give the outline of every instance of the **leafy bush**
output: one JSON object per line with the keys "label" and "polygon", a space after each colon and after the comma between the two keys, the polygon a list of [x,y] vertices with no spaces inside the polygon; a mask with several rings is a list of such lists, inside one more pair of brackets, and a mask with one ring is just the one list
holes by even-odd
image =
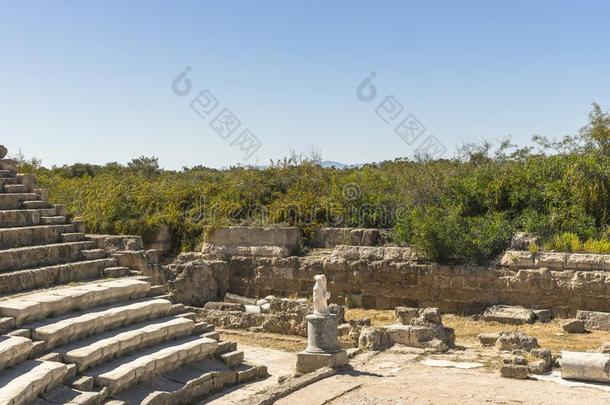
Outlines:
{"label": "leafy bush", "polygon": [[603,253],[605,254],[610,253],[610,240],[605,239],[601,240],[590,239],[585,242],[583,247],[585,252],[592,253]]}
{"label": "leafy bush", "polygon": [[413,212],[412,225],[412,242],[419,251],[432,260],[440,262],[471,262],[482,263],[501,252],[508,244],[512,235],[512,226],[501,213],[490,213],[480,216],[466,217],[454,210],[447,211],[436,207],[429,207],[422,209],[418,209]]}
{"label": "leafy bush", "polygon": [[264,225],[278,224],[299,226],[311,237],[315,226],[336,226],[392,228],[392,238],[396,243],[412,245],[431,259],[442,262],[482,263],[492,258],[508,246],[511,234],[517,230],[538,234],[548,248],[569,251],[606,251],[610,217],[610,117],[595,104],[589,122],[578,135],[556,141],[535,137],[535,142],[543,148],[553,147],[551,155],[531,148],[515,148],[506,140],[494,151],[489,143],[464,147],[454,159],[424,160],[399,159],[342,170],[321,167],[316,161],[293,157],[280,160],[265,169],[235,167],[225,170],[197,167],[174,171],[160,169],[156,158],[140,157],[125,165],[110,163],[104,166],[85,164],[48,168],[42,167],[40,161],[19,156],[21,171],[37,175],[40,186],[49,189],[52,202],[66,204],[70,213],[84,218],[90,232],[139,234],[149,241],[161,227],[168,226],[173,234],[175,250],[192,250],[200,243],[206,228],[233,224]]}

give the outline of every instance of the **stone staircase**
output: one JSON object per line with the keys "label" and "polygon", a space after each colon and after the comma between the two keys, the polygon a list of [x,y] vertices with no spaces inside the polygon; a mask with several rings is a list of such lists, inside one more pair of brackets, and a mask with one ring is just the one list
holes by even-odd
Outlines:
{"label": "stone staircase", "polygon": [[150,278],[119,263],[117,259],[87,236],[82,222],[68,219],[65,206],[49,204],[46,191],[35,188],[33,176],[15,174],[15,162],[0,159],[0,404],[188,404],[231,386],[267,375],[266,368],[244,363],[244,355],[234,343],[222,341],[211,325],[197,321],[194,313],[186,312],[184,305],[174,303],[162,285],[152,285]]}

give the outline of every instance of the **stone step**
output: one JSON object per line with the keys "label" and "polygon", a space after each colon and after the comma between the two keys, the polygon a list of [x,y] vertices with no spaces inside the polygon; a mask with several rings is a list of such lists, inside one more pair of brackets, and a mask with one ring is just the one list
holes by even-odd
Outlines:
{"label": "stone step", "polygon": [[5,294],[42,288],[48,288],[52,286],[68,284],[72,282],[78,282],[94,280],[102,278],[102,273],[105,268],[116,266],[118,262],[113,258],[105,258],[96,260],[75,262],[44,267],[20,270],[12,272],[0,273],[0,294]]}
{"label": "stone step", "polygon": [[0,159],[0,169],[2,170],[6,170],[15,171],[18,165],[17,161],[13,159]]}
{"label": "stone step", "polygon": [[[52,206],[46,201],[42,200],[28,199],[29,200],[24,200],[21,205],[23,209],[42,209],[49,208]],[[24,194],[17,194],[20,195],[26,195]],[[34,196],[37,197],[36,193]]]}
{"label": "stone step", "polygon": [[34,193],[38,196],[37,200],[48,201],[49,194],[48,190],[39,188],[33,188],[32,191]]}
{"label": "stone step", "polygon": [[70,224],[64,224],[60,225],[42,225],[13,228],[4,228],[0,229],[0,249],[14,248],[27,246],[51,244],[62,242],[62,235],[74,231],[74,225]]}
{"label": "stone step", "polygon": [[107,278],[116,278],[125,277],[130,275],[131,269],[127,267],[109,267],[103,270],[103,276]]}
{"label": "stone step", "polygon": [[0,405],[11,405],[30,404],[41,393],[61,384],[68,373],[68,367],[64,364],[56,362],[34,360],[30,360],[21,363],[15,367],[0,373]]}
{"label": "stone step", "polygon": [[5,271],[13,271],[28,268],[46,266],[84,259],[91,260],[97,259],[102,257],[88,257],[82,252],[93,247],[95,243],[92,241],[83,241],[81,242],[63,243],[5,249],[0,251],[0,272]]}
{"label": "stone step", "polygon": [[83,256],[87,259],[90,260],[101,259],[107,257],[107,253],[105,250],[101,249],[87,249],[82,251]]}
{"label": "stone step", "polygon": [[27,185],[28,187],[33,188],[34,188],[36,181],[36,176],[32,174],[19,174],[19,172],[16,176],[18,183]]}
{"label": "stone step", "polygon": [[53,316],[61,315],[73,311],[86,309],[110,303],[145,297],[150,287],[150,283],[134,279],[118,279],[115,280],[84,284],[76,286],[59,288],[35,293],[21,295],[15,298],[0,301],[0,316],[14,318],[15,325],[19,326],[26,322],[31,322]]}
{"label": "stone step", "polygon": [[[84,233],[80,232],[71,232],[67,233],[63,233],[61,236],[62,242],[66,243],[75,242],[86,240],[86,237]],[[73,224],[70,225],[74,226]]]}
{"label": "stone step", "polygon": [[172,310],[172,305],[170,301],[165,299],[142,299],[94,308],[57,317],[23,326],[27,329],[31,329],[33,338],[47,342],[47,349],[95,334],[114,329],[118,327],[168,315]]}
{"label": "stone step", "polygon": [[47,392],[42,393],[39,397],[32,402],[32,405],[61,405],[65,404],[74,405],[98,405],[104,400],[105,394],[104,392],[100,392],[82,391],[71,388],[64,385],[59,385],[58,387],[54,388]]}
{"label": "stone step", "polygon": [[18,178],[0,178],[0,185],[5,185],[10,184],[8,185],[16,184],[20,184],[20,183]]}
{"label": "stone step", "polygon": [[36,200],[38,196],[34,193],[0,193],[0,209],[5,210],[11,210],[23,208],[43,208],[41,207],[26,207],[23,202],[29,201]]}
{"label": "stone step", "polygon": [[244,359],[244,355],[243,351],[232,351],[219,355],[220,359],[229,367],[233,368],[238,366],[242,364]]}
{"label": "stone step", "polygon": [[265,367],[244,364],[236,370],[232,370],[220,361],[212,359],[205,359],[189,363],[173,371],[165,373],[149,381],[128,388],[113,397],[129,404],[184,404],[199,403],[205,397],[223,390],[224,388],[243,383],[257,378],[266,377],[267,372]]}
{"label": "stone step", "polygon": [[55,208],[49,208],[45,209],[32,209],[4,210],[0,210],[0,228],[8,228],[29,226],[40,225],[40,216],[55,216],[57,212]]}
{"label": "stone step", "polygon": [[16,174],[13,170],[1,169],[0,170],[0,178],[14,178]]}
{"label": "stone step", "polygon": [[58,210],[54,205],[53,207],[47,208],[41,208],[36,210],[40,213],[40,217],[47,216],[55,216],[60,215]]}
{"label": "stone step", "polygon": [[5,193],[28,193],[29,191],[28,187],[26,185],[20,184],[4,184],[3,188]]}
{"label": "stone step", "polygon": [[39,219],[41,220],[41,224],[46,225],[53,225],[66,224],[67,220],[65,216],[43,216]]}
{"label": "stone step", "polygon": [[91,367],[108,361],[116,357],[120,357],[156,344],[192,334],[195,324],[192,320],[176,316],[157,319],[120,328],[100,335],[96,335],[53,350],[61,354],[64,362],[76,364],[78,371],[82,372]]}
{"label": "stone step", "polygon": [[32,349],[32,341],[27,338],[16,336],[0,336],[0,371],[6,368],[22,362],[28,359],[29,356]]}
{"label": "stone step", "polygon": [[191,336],[154,346],[138,352],[136,354],[116,359],[88,370],[84,374],[94,377],[97,386],[110,388],[110,394],[115,394],[135,384],[152,379],[157,376],[177,369],[186,363],[201,360],[213,354],[217,345],[216,341],[204,337]]}

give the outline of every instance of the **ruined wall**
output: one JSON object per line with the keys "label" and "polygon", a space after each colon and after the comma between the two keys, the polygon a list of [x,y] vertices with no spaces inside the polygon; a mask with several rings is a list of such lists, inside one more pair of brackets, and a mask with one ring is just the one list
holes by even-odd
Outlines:
{"label": "ruined wall", "polygon": [[[532,257],[530,268],[524,268],[524,262],[516,260],[503,266],[491,267],[455,265],[442,265],[418,262],[408,249],[399,254],[400,248],[381,248],[339,247],[332,255],[278,258],[233,257],[227,260],[229,272],[229,291],[252,297],[263,297],[267,295],[289,296],[296,294],[307,296],[312,291],[314,274],[323,274],[327,276],[333,301],[341,304],[349,303],[368,308],[391,309],[397,306],[438,307],[444,312],[478,313],[491,304],[523,305],[527,307],[552,309],[559,316],[573,316],[578,309],[605,311],[610,310],[610,272],[592,267],[591,261],[600,262],[599,257],[589,258],[577,257],[581,269],[567,267],[564,260],[562,269],[552,269],[535,265]],[[520,252],[522,257],[531,253]],[[505,256],[504,262],[510,260]]]}
{"label": "ruined wall", "polygon": [[[302,244],[298,228],[258,228],[234,227],[219,229],[210,234],[201,253],[191,254],[198,264],[190,270],[191,276],[178,278],[179,294],[196,301],[202,287],[196,287],[207,281],[213,272],[217,285],[226,286],[229,292],[256,298],[269,295],[306,297],[311,294],[314,274],[326,274],[334,303],[389,310],[397,306],[418,307],[439,307],[443,312],[480,313],[488,306],[498,304],[521,305],[534,309],[552,309],[559,316],[573,316],[577,310],[610,311],[610,255],[576,254],[546,252],[534,254],[526,251],[507,251],[500,263],[494,266],[440,265],[424,261],[409,247],[363,246],[363,243],[378,243],[380,236],[370,230],[331,229],[322,230],[324,248],[345,237],[354,237],[357,246],[337,245],[331,253],[327,249],[315,250],[303,257],[287,254]],[[199,277],[200,271],[204,273],[201,283],[188,284],[190,277]],[[170,279],[175,279],[181,266],[169,270]],[[222,294],[214,299],[223,299]]]}

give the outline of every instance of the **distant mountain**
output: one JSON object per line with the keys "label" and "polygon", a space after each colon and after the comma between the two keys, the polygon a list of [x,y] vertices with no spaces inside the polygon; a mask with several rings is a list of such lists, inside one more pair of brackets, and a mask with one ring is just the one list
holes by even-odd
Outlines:
{"label": "distant mountain", "polygon": [[[324,168],[334,168],[340,170],[352,168],[358,168],[363,166],[365,164],[347,164],[340,162],[335,161],[331,161],[325,160],[327,161],[321,161],[319,165]],[[270,166],[267,165],[259,165],[255,167],[258,169],[264,169]]]}
{"label": "distant mountain", "polygon": [[325,168],[329,168],[333,167],[337,169],[345,169],[350,167],[350,165],[343,163],[335,161],[322,161],[321,163],[320,161],[320,166]]}

